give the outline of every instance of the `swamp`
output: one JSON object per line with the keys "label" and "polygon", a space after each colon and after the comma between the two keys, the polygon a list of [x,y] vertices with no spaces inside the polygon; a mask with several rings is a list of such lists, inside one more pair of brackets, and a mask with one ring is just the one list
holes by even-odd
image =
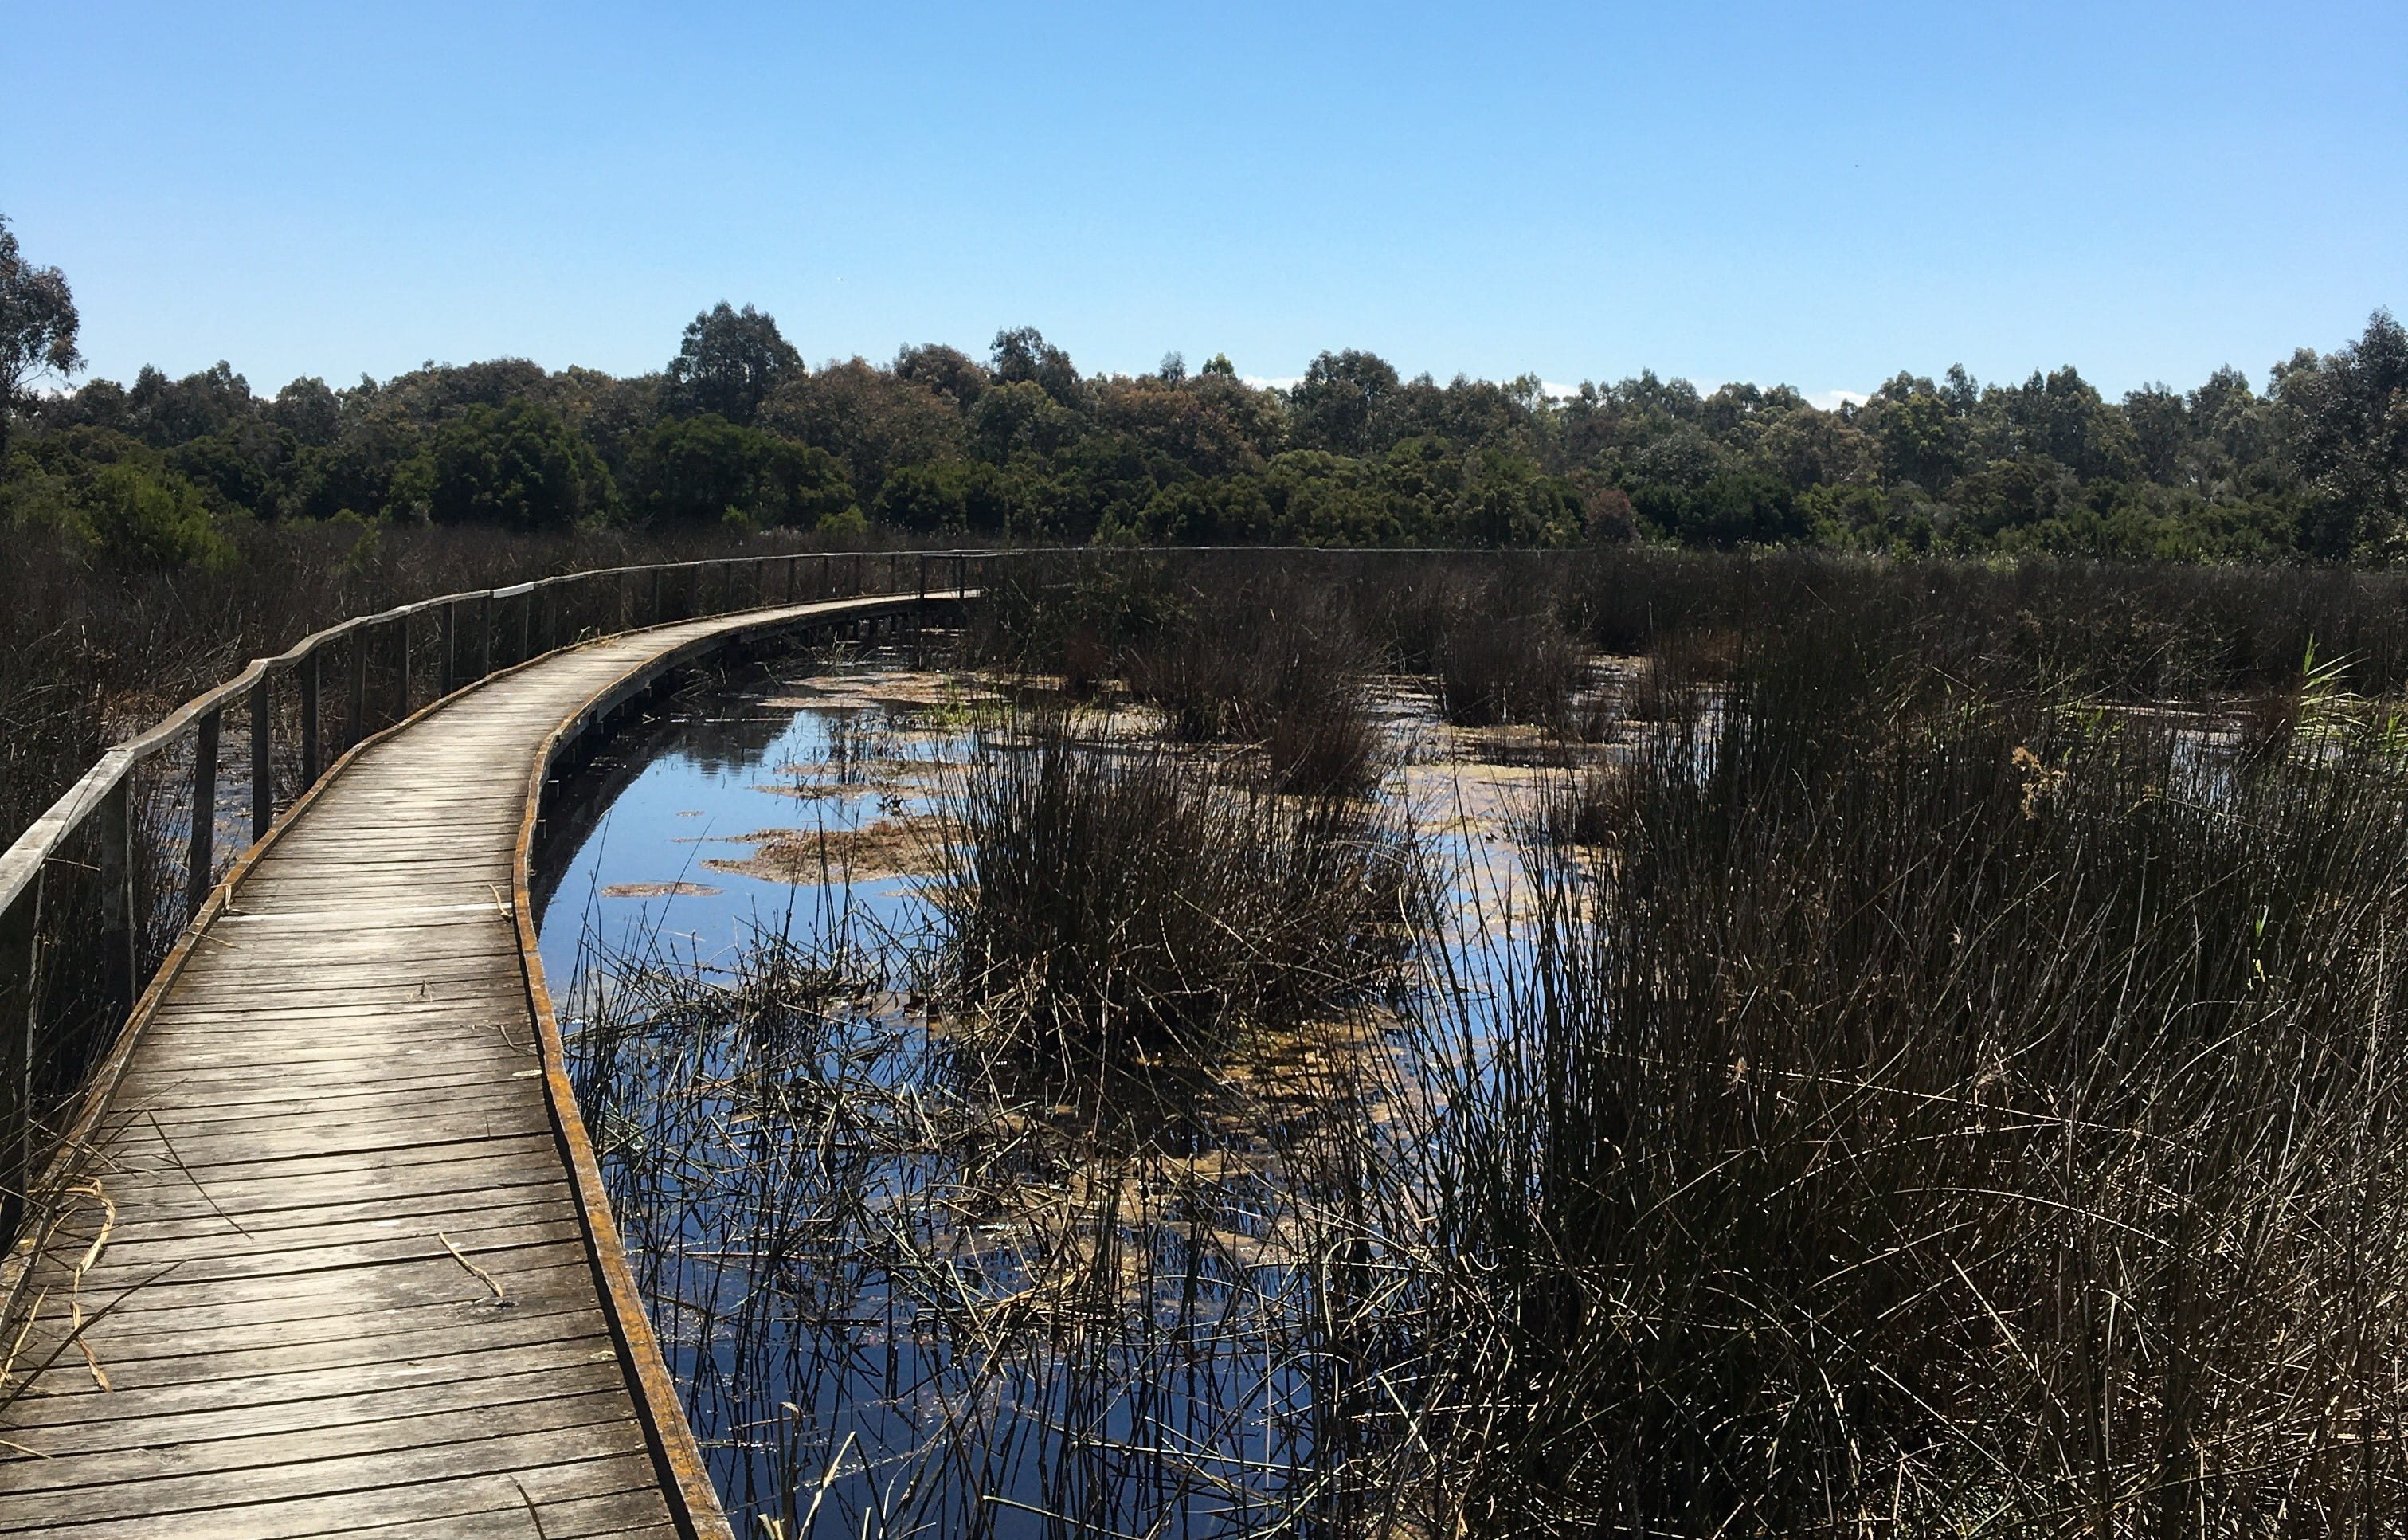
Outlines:
{"label": "swamp", "polygon": [[2336,571],[1960,566],[1633,551],[1581,554],[1086,553],[1025,568],[953,631],[695,676],[582,773],[538,854],[542,951],[621,1230],[729,1515],[746,1534],[2377,1533],[2402,1509],[2402,1219],[2401,972],[2389,942],[2408,845],[2408,636],[2397,579]]}

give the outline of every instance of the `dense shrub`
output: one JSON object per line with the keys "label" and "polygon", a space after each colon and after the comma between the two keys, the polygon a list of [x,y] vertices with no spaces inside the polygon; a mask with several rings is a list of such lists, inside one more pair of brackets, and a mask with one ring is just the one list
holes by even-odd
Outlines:
{"label": "dense shrub", "polygon": [[521,532],[567,526],[616,511],[617,497],[611,478],[588,441],[572,432],[551,409],[521,398],[499,407],[475,405],[438,429],[424,451],[397,474],[394,497],[439,524],[485,524]]}

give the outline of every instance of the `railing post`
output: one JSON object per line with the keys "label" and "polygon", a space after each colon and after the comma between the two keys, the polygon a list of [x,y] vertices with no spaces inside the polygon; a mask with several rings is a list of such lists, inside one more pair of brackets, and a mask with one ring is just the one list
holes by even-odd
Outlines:
{"label": "railing post", "polygon": [[519,622],[516,653],[512,659],[513,665],[525,662],[531,655],[533,613],[538,591],[531,589],[522,596],[522,602],[519,608]]}
{"label": "railing post", "polygon": [[23,1195],[30,1184],[34,1134],[33,1075],[37,955],[36,943],[44,878],[39,873],[16,903],[0,913],[0,1241],[12,1239],[25,1212]]}
{"label": "railing post", "polygon": [[199,717],[195,730],[192,808],[187,872],[187,919],[199,911],[212,886],[214,828],[216,811],[216,775],[222,708],[212,708]]}
{"label": "railing post", "polygon": [[664,575],[662,567],[655,565],[651,571],[649,618],[648,625],[657,626],[662,623],[664,616],[664,602],[663,594]]}
{"label": "railing post", "polygon": [[923,553],[918,556],[917,597],[924,601],[927,596],[927,578],[928,559],[926,554]]}
{"label": "railing post", "polygon": [[791,554],[786,558],[785,572],[784,601],[788,606],[796,602],[796,591],[800,555]]}
{"label": "railing post", "polygon": [[134,919],[136,913],[130,811],[130,767],[103,797],[98,812],[104,983],[111,1011],[122,1016],[130,1013],[136,997],[140,941]]}
{"label": "railing post", "polygon": [[251,696],[251,837],[254,842],[264,837],[273,821],[275,801],[272,759],[272,739],[273,671],[264,668]]}
{"label": "railing post", "polygon": [[490,591],[479,597],[479,641],[477,679],[480,680],[491,674],[493,664],[494,623],[493,616],[494,601]]}
{"label": "railing post", "polygon": [[819,568],[814,597],[820,599],[826,599],[831,591],[832,554],[823,552],[819,557]]}
{"label": "railing post", "polygon": [[397,674],[394,721],[407,720],[411,709],[411,689],[410,668],[411,633],[410,615],[405,613],[397,617],[395,624],[397,639],[396,655]]}
{"label": "railing post", "polygon": [[457,600],[444,604],[440,612],[439,637],[439,679],[441,694],[447,697],[459,688]]}
{"label": "railing post", "polygon": [[366,685],[367,653],[366,628],[361,626],[349,635],[350,649],[345,750],[354,747],[366,735]]}
{"label": "railing post", "polygon": [[300,667],[301,709],[302,780],[305,787],[315,784],[320,775],[322,754],[320,728],[321,668],[322,649],[313,645]]}

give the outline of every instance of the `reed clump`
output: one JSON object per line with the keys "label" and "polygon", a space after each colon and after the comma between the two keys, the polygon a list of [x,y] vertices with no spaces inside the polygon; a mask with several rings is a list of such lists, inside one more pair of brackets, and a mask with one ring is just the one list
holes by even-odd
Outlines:
{"label": "reed clump", "polygon": [[1165,712],[1172,737],[1190,743],[1238,743],[1258,755],[1263,783],[1274,791],[1355,797],[1370,791],[1387,768],[1386,744],[1369,706],[1372,653],[1331,591],[1289,579],[1273,579],[1196,595],[1178,615],[1124,649],[1118,666],[1133,696]]}
{"label": "reed clump", "polygon": [[1426,1045],[1443,1086],[1426,1167],[1388,1176],[1436,1195],[1412,1432],[1436,1451],[1437,1522],[1484,1533],[2379,1533],[2403,1511],[2408,1190],[2400,943],[2408,779],[2380,720],[2310,755],[2220,756],[2181,726],[2044,693],[1971,693],[1870,628],[1764,631],[1714,710],[1680,711],[1646,733],[1613,791],[1580,813],[1599,851],[1533,844],[1527,908],[1480,978],[1449,980]]}
{"label": "reed clump", "polygon": [[1430,678],[1443,716],[1455,726],[1478,727],[1504,725],[1538,726],[1564,736],[1578,736],[1582,724],[1575,706],[1585,680],[1584,650],[1556,612],[1567,581],[1579,569],[1574,563],[1541,565],[1522,560],[1494,573],[1439,570],[1369,589],[1359,597],[1366,628],[1382,640],[1399,671]]}
{"label": "reed clump", "polygon": [[1246,1030],[1280,1031],[1347,1008],[1390,982],[1409,951],[1422,891],[1413,841],[1395,815],[1352,798],[1280,796],[1213,774],[1209,762],[1160,743],[1083,743],[1062,717],[1039,715],[981,742],[950,796],[951,843],[932,900],[944,938],[944,990],[1022,1044],[1050,1050],[1070,1064],[1125,1064],[1164,1053],[1211,1062]]}

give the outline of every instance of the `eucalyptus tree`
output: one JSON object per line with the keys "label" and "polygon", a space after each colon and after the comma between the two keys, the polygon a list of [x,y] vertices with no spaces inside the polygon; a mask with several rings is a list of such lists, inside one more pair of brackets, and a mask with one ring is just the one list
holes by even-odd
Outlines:
{"label": "eucalyptus tree", "polygon": [[77,346],[79,319],[65,277],[57,266],[36,267],[22,257],[16,235],[0,215],[0,463],[7,452],[9,424],[34,381],[47,375],[64,379],[81,367],[82,359]]}

